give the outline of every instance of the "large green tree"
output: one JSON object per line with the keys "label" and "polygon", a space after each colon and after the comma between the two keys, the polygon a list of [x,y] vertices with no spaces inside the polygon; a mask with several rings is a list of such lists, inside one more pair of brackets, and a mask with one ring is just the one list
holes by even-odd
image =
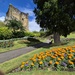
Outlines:
{"label": "large green tree", "polygon": [[36,18],[37,23],[40,24],[40,27],[50,30],[54,35],[54,42],[56,43],[60,43],[60,35],[62,35],[66,37],[68,34],[75,30],[74,20],[75,20],[73,17],[74,15],[74,10],[75,12],[74,8],[74,4],[75,6],[74,0],[33,0],[34,4],[36,4],[34,11]]}

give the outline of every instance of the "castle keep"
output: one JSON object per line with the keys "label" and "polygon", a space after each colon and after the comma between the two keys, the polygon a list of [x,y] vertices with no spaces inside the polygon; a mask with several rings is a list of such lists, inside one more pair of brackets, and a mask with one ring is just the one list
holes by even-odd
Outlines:
{"label": "castle keep", "polygon": [[8,20],[16,19],[17,20],[22,22],[23,26],[27,32],[28,30],[28,13],[21,12],[21,11],[16,8],[12,5],[10,3],[8,10],[6,14],[5,20],[6,24]]}

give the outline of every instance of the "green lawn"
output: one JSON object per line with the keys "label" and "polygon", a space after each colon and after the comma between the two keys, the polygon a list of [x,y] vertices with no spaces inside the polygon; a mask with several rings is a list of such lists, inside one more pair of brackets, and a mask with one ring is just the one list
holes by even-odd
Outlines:
{"label": "green lawn", "polygon": [[[74,33],[70,33],[69,36],[68,34],[66,38],[71,38],[75,38],[75,32]],[[61,36],[61,38],[65,38],[66,37]]]}
{"label": "green lawn", "polygon": [[17,43],[21,40],[16,40],[18,41],[14,41],[14,46],[13,47],[1,48],[0,49],[0,53],[1,53],[13,50],[25,47],[27,47],[27,46],[39,43],[40,42],[36,42],[24,43],[20,44],[22,43]]}
{"label": "green lawn", "polygon": [[8,74],[6,75],[75,75],[75,72],[71,72],[61,71],[53,71],[43,70],[45,71],[41,70],[34,71],[36,70],[32,71],[19,72]]}
{"label": "green lawn", "polygon": [[[14,46],[12,47],[4,48],[0,48],[0,53],[9,51],[21,48],[26,47],[29,45],[27,43],[25,44],[26,43],[22,44],[21,44],[17,42],[21,40],[16,40],[18,41],[14,41]],[[74,38],[75,37],[75,33],[71,33],[71,34],[66,37],[68,38]],[[43,42],[44,42],[48,39],[42,38],[43,39],[40,38],[36,38]],[[38,42],[33,43],[35,42],[31,42],[31,44],[36,44]],[[64,38],[62,35],[61,38]],[[72,44],[73,44],[73,43],[72,42]]]}
{"label": "green lawn", "polygon": [[[64,46],[60,45],[62,46],[56,46],[44,48],[43,47],[35,50],[26,54],[20,56],[11,60],[5,62],[1,64],[0,65],[0,70],[2,70],[6,73],[7,73],[16,68],[20,66],[21,64],[21,62],[26,61],[31,58],[34,54],[37,54],[44,51],[49,50],[52,48],[59,47],[65,47],[69,45],[66,45],[62,45]],[[73,42],[69,43],[70,46],[71,45],[75,45],[75,44],[74,40]],[[14,62],[14,66],[13,64]]]}
{"label": "green lawn", "polygon": [[[75,40],[74,41],[70,41],[68,44],[65,44],[66,45],[54,46],[54,45],[51,45],[52,46],[46,47],[46,48],[43,47],[35,50],[34,51],[28,53],[30,53],[25,54],[18,57],[0,64],[0,70],[4,71],[6,73],[10,72],[12,70],[20,66],[22,61],[26,61],[31,58],[34,54],[37,54],[41,52],[46,51],[46,50],[50,50],[51,48],[55,48],[55,47],[66,47],[67,46],[75,45]],[[25,75],[25,73],[26,73],[26,75],[28,74],[29,75],[32,73],[32,75],[37,75],[38,74],[38,72],[40,72],[39,75],[42,75],[43,74],[43,75],[47,75],[48,73],[51,73],[51,75],[59,75],[59,74],[62,75],[62,73],[64,73],[64,72],[61,72],[61,74],[60,74],[60,72],[57,72],[55,73],[55,72],[52,72],[50,71],[50,72],[48,72],[46,71],[47,74],[43,73],[42,72],[45,72],[45,71],[42,71],[42,72],[38,71],[37,72],[36,71],[35,72],[33,71],[29,74],[29,72],[26,71],[26,72],[18,72],[18,73],[8,74],[8,75]],[[75,75],[73,74],[74,72],[72,72],[71,74],[69,74],[69,72],[65,72],[65,74],[64,75],[68,74],[67,75]],[[14,62],[14,65],[13,65]],[[21,73],[23,73],[21,74]],[[15,44],[16,44],[16,43]],[[36,74],[35,74],[36,73]],[[49,75],[50,75],[50,74]]]}
{"label": "green lawn", "polygon": [[[39,53],[43,51],[46,51],[46,49],[40,48],[41,49],[37,49],[33,51],[26,54],[25,54],[13,59],[0,64],[0,70],[5,71],[3,72],[7,73],[16,68],[20,66],[21,64],[21,62],[26,61],[29,59],[35,54]],[[13,63],[14,63],[14,64],[13,65]]]}

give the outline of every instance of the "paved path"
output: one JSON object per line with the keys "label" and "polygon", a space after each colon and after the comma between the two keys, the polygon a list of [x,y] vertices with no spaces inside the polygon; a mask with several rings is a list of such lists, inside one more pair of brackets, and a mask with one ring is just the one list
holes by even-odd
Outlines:
{"label": "paved path", "polygon": [[14,58],[26,53],[27,53],[34,50],[43,46],[50,45],[47,43],[41,43],[39,44],[38,44],[28,47],[15,50],[3,53],[0,54],[0,63],[7,61]]}

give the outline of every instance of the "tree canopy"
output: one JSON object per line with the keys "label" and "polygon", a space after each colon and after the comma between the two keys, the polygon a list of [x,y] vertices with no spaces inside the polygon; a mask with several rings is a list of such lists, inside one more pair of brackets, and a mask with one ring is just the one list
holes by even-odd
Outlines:
{"label": "tree canopy", "polygon": [[53,34],[54,32],[60,34],[58,35],[62,35],[66,37],[67,35],[73,31],[75,31],[75,24],[74,26],[75,22],[75,1],[73,0],[33,0],[34,4],[36,4],[36,6],[34,10],[34,11],[36,18],[37,23],[41,25],[39,26],[46,29],[49,29]]}
{"label": "tree canopy", "polygon": [[9,20],[9,22],[7,24],[8,28],[12,29],[14,33],[16,30],[20,30],[23,31],[24,30],[23,26],[21,22],[14,19],[13,20]]}

